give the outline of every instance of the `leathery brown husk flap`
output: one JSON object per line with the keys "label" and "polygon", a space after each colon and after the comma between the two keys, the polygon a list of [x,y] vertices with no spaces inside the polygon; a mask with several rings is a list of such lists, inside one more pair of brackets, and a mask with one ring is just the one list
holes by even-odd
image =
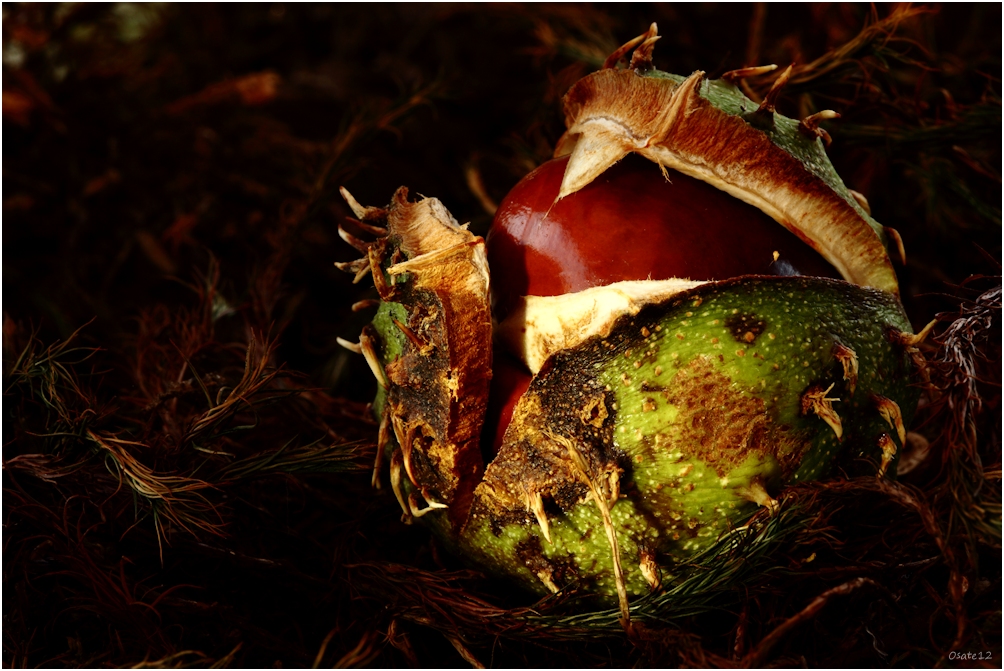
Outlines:
{"label": "leathery brown husk flap", "polygon": [[[458,529],[467,515],[474,489],[483,468],[478,441],[486,407],[491,373],[491,319],[488,297],[489,277],[483,240],[458,224],[438,199],[428,198],[410,203],[407,188],[400,188],[387,209],[360,207],[346,191],[342,193],[366,228],[385,225],[387,232],[366,249],[375,285],[382,301],[393,306],[389,319],[399,334],[393,343],[381,339],[372,325],[365,328],[360,342],[369,362],[383,370],[376,373],[384,392],[382,422],[388,422],[392,431],[382,433],[380,452],[395,448],[402,454],[391,459],[391,481],[407,515],[419,515],[432,508],[446,507],[453,526]],[[379,343],[382,351],[368,355],[366,343]],[[405,479],[411,486],[407,495],[399,488]],[[396,446],[386,445],[392,432]]]}
{"label": "leathery brown husk flap", "polygon": [[629,68],[616,70],[610,65],[578,81],[564,97],[567,131],[558,143],[555,156],[571,154],[558,198],[577,192],[630,152],[638,153],[664,168],[673,169],[710,184],[763,211],[819,252],[850,282],[898,294],[898,285],[885,244],[886,232],[874,221],[837,175],[825,153],[823,139],[809,131],[818,120],[800,123],[776,113],[772,104],[787,78],[779,78],[769,97],[759,107],[726,78],[709,82],[700,70],[685,78],[655,71],[650,58],[655,36],[654,23],[644,50],[639,46]]}

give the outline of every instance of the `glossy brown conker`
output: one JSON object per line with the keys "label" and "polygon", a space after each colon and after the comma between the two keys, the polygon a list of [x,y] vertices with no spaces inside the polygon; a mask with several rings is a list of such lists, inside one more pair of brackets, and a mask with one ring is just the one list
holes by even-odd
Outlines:
{"label": "glossy brown conker", "polygon": [[498,319],[506,317],[515,300],[524,295],[554,296],[625,280],[684,278],[695,280],[719,280],[744,275],[799,275],[839,277],[835,269],[805,242],[759,210],[702,181],[672,170],[666,176],[653,162],[632,153],[587,186],[560,200],[556,200],[568,157],[549,160],[522,179],[500,204],[486,241],[493,286],[493,308]]}

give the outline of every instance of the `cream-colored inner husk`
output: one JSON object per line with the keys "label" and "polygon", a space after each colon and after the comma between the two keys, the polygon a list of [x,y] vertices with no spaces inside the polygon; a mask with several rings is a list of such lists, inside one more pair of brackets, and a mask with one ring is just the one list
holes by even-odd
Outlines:
{"label": "cream-colored inner husk", "polygon": [[535,375],[549,356],[561,350],[574,347],[592,337],[606,337],[619,317],[637,314],[645,305],[665,300],[676,294],[700,285],[704,282],[674,278],[665,280],[624,281],[559,296],[524,296],[511,313],[495,330],[495,337],[505,348],[524,362]]}

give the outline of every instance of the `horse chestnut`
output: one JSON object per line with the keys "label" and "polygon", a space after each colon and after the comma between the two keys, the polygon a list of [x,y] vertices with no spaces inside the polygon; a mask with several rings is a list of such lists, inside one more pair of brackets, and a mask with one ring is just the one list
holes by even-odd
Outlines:
{"label": "horse chestnut", "polygon": [[568,162],[568,156],[546,162],[521,180],[500,204],[487,238],[488,263],[493,273],[492,301],[497,319],[503,319],[521,295],[555,296],[625,280],[688,278],[696,280],[721,280],[741,275],[798,275],[839,277],[834,268],[802,240],[756,208],[704,182],[673,170],[663,174],[657,165],[636,155],[628,155],[584,188],[559,200],[558,195]]}
{"label": "horse chestnut", "polygon": [[[380,421],[375,477],[389,463],[391,487],[407,519],[423,518],[451,548],[478,566],[543,593],[574,584],[618,601],[626,625],[629,597],[659,589],[662,570],[674,570],[742,522],[757,505],[773,510],[782,485],[822,476],[835,464],[891,475],[918,394],[913,384],[917,341],[900,303],[884,230],[842,183],[824,152],[817,116],[795,121],[773,111],[779,83],[758,106],[727,77],[709,82],[700,71],[686,78],[653,69],[650,56],[657,37],[654,27],[614,53],[604,68],[576,83],[564,99],[568,131],[559,142],[559,155],[519,183],[499,210],[487,247],[433,198],[412,202],[402,187],[387,209],[363,207],[343,191],[370,243],[340,231],[365,256],[342,266],[360,278],[371,273],[381,300],[377,315],[351,348],[365,356],[379,383],[374,409]],[[615,66],[634,48],[628,68]]]}

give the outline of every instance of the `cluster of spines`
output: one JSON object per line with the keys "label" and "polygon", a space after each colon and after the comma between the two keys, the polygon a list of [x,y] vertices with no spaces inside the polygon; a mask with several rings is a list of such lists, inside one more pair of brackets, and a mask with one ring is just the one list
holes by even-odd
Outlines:
{"label": "cluster of spines", "polygon": [[[446,505],[432,500],[423,494],[426,507],[421,509],[414,491],[422,491],[414,475],[411,456],[411,441],[399,439],[400,449],[394,450],[390,458],[390,481],[392,489],[406,519],[422,516],[433,510],[446,508]],[[343,240],[364,255],[355,261],[334,263],[338,269],[353,274],[353,283],[357,283],[370,274],[381,296],[388,290],[381,268],[376,246],[358,237],[339,224],[338,233]],[[377,223],[386,220],[386,211],[381,208],[363,206],[343,187],[340,192],[355,216],[346,218],[353,226],[379,240],[387,238],[389,229]],[[362,355],[379,385],[386,390],[391,386],[377,349],[377,339],[370,329],[364,329],[357,344],[338,337],[337,342],[347,350]],[[371,483],[373,487],[379,489],[381,484],[380,471],[393,435],[403,434],[403,428],[395,425],[391,412],[385,411],[381,416],[377,436],[377,447]],[[409,328],[397,319],[391,320],[420,352],[426,349]],[[364,299],[353,304],[352,311],[358,311],[378,307],[381,301],[377,299]],[[406,495],[403,486],[404,474],[415,488]]]}

